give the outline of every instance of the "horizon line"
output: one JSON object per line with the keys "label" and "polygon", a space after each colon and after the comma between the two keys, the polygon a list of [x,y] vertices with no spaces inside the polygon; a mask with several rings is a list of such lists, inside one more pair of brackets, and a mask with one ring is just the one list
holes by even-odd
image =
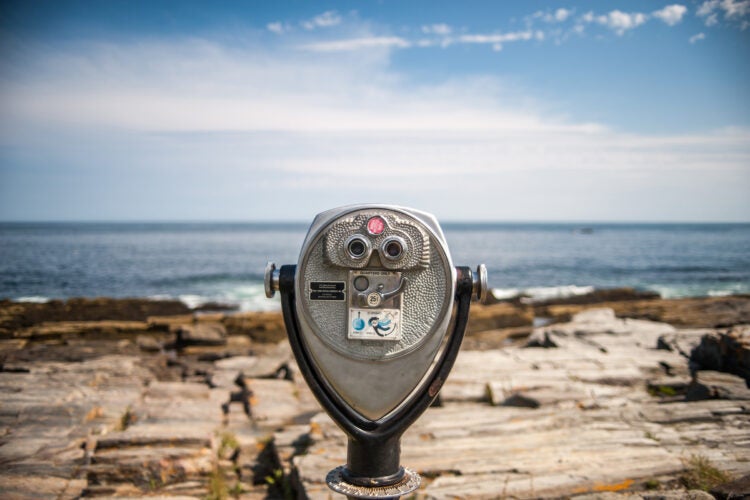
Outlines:
{"label": "horizon line", "polygon": [[[11,220],[0,219],[0,224],[290,224],[308,224],[312,223],[312,218],[306,220],[300,219],[56,219],[21,219]],[[630,220],[626,219],[618,220],[596,220],[578,219],[568,220],[534,219],[440,219],[440,224],[462,224],[481,225],[504,224],[549,224],[594,225],[609,224],[613,225],[640,224],[646,225],[671,224],[677,225],[702,224],[735,224],[739,225],[750,224],[750,220]]]}

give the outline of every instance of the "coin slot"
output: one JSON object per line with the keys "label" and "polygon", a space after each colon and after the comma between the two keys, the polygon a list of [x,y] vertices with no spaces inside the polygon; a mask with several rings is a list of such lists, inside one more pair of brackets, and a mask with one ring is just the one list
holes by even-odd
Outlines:
{"label": "coin slot", "polygon": [[363,276],[357,276],[359,277],[355,278],[353,284],[355,289],[361,292],[367,290],[369,286],[369,281],[367,277]]}

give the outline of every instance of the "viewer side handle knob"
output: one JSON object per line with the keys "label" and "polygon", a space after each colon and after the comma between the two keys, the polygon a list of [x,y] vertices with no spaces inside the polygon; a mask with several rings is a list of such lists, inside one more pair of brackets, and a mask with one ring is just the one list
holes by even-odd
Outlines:
{"label": "viewer side handle knob", "polygon": [[270,261],[266,264],[265,271],[264,280],[264,284],[265,294],[267,298],[273,298],[275,294],[279,289],[280,271],[276,267],[275,263]]}

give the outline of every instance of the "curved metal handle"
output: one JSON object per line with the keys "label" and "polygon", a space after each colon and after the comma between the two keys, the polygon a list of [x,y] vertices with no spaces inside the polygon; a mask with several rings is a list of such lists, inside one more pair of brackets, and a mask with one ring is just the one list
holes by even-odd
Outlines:
{"label": "curved metal handle", "polygon": [[371,288],[357,295],[357,301],[361,307],[379,307],[384,301],[403,293],[404,290],[408,282],[408,278],[402,277],[401,278],[398,285],[392,290],[385,292],[382,291],[385,285],[379,284],[374,291]]}

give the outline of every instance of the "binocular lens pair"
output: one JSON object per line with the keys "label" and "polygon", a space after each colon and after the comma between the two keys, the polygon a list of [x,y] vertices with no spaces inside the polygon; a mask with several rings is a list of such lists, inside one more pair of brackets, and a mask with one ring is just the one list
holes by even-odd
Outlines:
{"label": "binocular lens pair", "polygon": [[[352,259],[358,260],[363,259],[369,256],[371,248],[369,241],[364,237],[360,235],[353,235],[347,242],[346,248],[349,255]],[[392,237],[385,240],[380,247],[380,255],[390,260],[398,260],[405,251],[406,244],[400,238]]]}

